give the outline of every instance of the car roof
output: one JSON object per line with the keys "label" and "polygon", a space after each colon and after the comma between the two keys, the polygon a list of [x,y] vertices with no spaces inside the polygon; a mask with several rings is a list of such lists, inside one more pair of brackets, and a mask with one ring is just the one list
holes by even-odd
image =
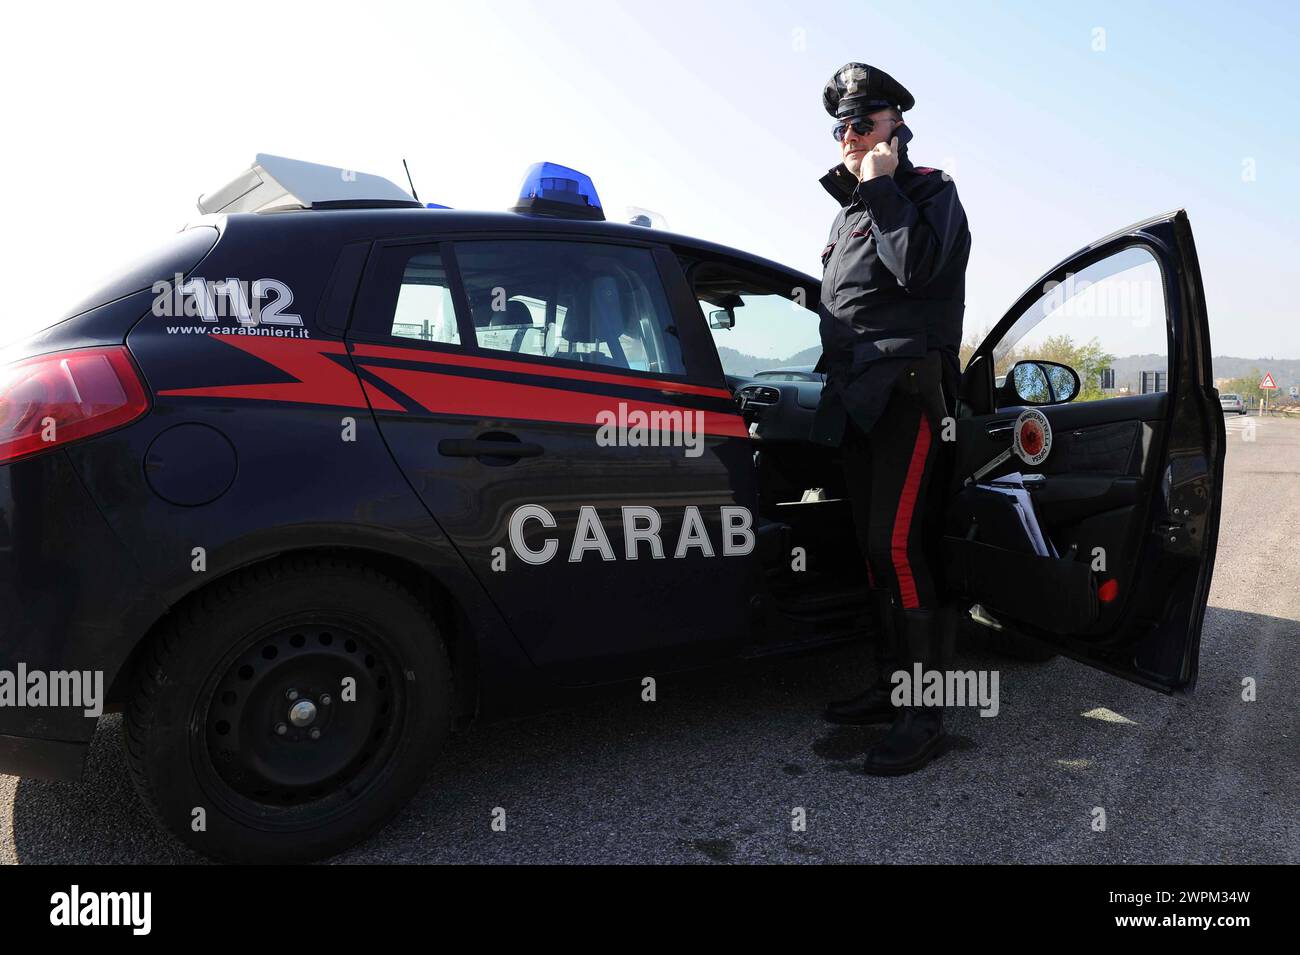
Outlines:
{"label": "car roof", "polygon": [[569,236],[601,240],[661,243],[732,260],[754,268],[784,272],[815,287],[820,281],[796,269],[738,249],[683,234],[608,221],[587,221],[516,213],[412,208],[344,208],[205,215],[186,226],[213,225],[226,235],[253,242],[265,239],[281,240],[288,234],[331,235],[340,242],[436,235],[459,235],[479,237],[495,234]]}

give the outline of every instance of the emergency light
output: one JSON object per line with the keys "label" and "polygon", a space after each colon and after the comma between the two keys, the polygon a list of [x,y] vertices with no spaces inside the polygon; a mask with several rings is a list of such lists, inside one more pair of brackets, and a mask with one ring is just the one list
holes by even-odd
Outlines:
{"label": "emergency light", "polygon": [[665,218],[657,212],[639,207],[633,206],[627,206],[625,212],[625,220],[628,224],[663,230],[667,229],[667,223]]}
{"label": "emergency light", "polygon": [[604,221],[605,217],[602,206],[591,179],[578,171],[556,163],[542,162],[531,166],[525,174],[517,203],[510,211],[534,215]]}

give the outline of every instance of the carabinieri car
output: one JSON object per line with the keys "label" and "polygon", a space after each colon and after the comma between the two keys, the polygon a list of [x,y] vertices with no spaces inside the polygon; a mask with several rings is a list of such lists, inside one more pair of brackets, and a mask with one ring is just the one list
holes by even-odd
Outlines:
{"label": "carabinieri car", "polygon": [[[199,202],[203,215],[50,326],[8,350],[0,377],[0,676],[0,772],[76,778],[96,725],[97,707],[51,692],[102,677],[108,707],[123,709],[129,765],[144,801],[162,824],[202,854],[234,861],[307,860],[335,853],[375,831],[406,803],[453,727],[538,709],[581,689],[734,658],[834,644],[863,634],[865,577],[835,452],[806,440],[821,380],[751,379],[755,371],[816,362],[818,280],[733,248],[605,218],[591,180],[562,166],[535,166],[513,211],[494,213],[429,208],[381,178],[261,154],[247,172]],[[1030,286],[967,361],[954,423],[958,475],[945,548],[948,586],[982,624],[1163,692],[1191,689],[1216,544],[1225,428],[1213,383],[1206,309],[1190,225],[1181,210],[1127,227],[1071,255]],[[1167,391],[1089,395],[1076,371],[1034,356],[1030,331],[1071,315],[1060,298],[1079,274],[1100,280],[1140,270],[1155,284],[1147,309],[1167,343]],[[962,511],[964,481],[1007,448],[1017,417],[1033,403],[1056,436],[1036,465],[1012,458],[995,472],[1021,472],[1054,550],[1046,556]]]}

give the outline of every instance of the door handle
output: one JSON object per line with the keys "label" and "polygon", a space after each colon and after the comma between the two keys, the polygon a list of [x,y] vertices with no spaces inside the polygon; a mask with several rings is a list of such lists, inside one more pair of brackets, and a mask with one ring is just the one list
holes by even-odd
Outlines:
{"label": "door handle", "polygon": [[544,452],[543,447],[537,443],[502,440],[468,439],[441,439],[438,444],[438,452],[444,456],[461,457],[482,457],[523,458],[541,456]]}
{"label": "door handle", "polygon": [[986,430],[987,435],[992,438],[1008,434],[1014,429],[1014,423],[1007,422],[989,425]]}

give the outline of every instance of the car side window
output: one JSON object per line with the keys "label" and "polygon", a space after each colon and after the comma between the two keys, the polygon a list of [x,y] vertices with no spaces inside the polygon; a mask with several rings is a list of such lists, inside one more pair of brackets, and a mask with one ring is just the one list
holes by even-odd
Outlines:
{"label": "car side window", "polygon": [[[1081,389],[1074,402],[1166,391],[1168,387],[1168,317],[1160,264],[1146,248],[1132,245],[1065,277],[1065,281],[1048,283],[1042,294],[1020,316],[993,348],[995,374],[998,385],[1018,361],[1043,360],[1067,365],[1079,375]],[[1041,373],[1017,376],[1017,388],[1024,389],[1022,378],[1041,379]]]}
{"label": "car side window", "polygon": [[482,348],[565,361],[671,375],[686,374],[674,321],[651,252],[647,249],[578,241],[516,240],[456,242],[455,252],[478,344]]}
{"label": "car side window", "polygon": [[813,370],[821,355],[820,324],[815,307],[808,307],[808,290],[792,285],[777,276],[748,275],[720,264],[704,262],[696,265],[690,273],[694,293],[710,329],[724,372],[728,375],[745,378],[759,376],[767,380],[787,381],[816,380]]}
{"label": "car side window", "polygon": [[436,244],[386,246],[379,249],[378,258],[354,325],[360,330],[374,334],[441,344],[458,344],[460,340],[450,283],[444,261]]}

